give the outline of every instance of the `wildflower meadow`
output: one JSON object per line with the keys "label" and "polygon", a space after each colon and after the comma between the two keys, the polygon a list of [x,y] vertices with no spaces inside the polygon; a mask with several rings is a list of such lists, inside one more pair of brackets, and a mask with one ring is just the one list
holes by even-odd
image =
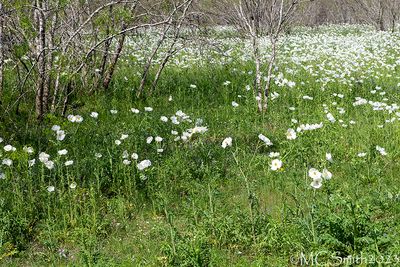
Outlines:
{"label": "wildflower meadow", "polygon": [[[272,70],[270,96],[266,113],[257,111],[257,97],[254,93],[254,65],[251,40],[235,37],[235,31],[228,27],[215,28],[208,43],[191,42],[175,53],[151,96],[138,99],[136,95],[142,77],[136,63],[145,61],[156,44],[158,33],[144,32],[138,40],[127,40],[109,91],[83,95],[72,95],[64,117],[48,113],[39,125],[28,119],[34,111],[22,103],[18,116],[5,113],[0,126],[0,263],[4,266],[307,266],[320,264],[326,266],[395,266],[400,264],[400,34],[380,31],[364,25],[332,25],[309,28],[299,26],[279,40],[277,58]],[[272,44],[268,37],[260,39],[261,61],[268,61]],[[212,42],[219,43],[220,50],[213,49]],[[163,54],[154,60],[162,60]]]}

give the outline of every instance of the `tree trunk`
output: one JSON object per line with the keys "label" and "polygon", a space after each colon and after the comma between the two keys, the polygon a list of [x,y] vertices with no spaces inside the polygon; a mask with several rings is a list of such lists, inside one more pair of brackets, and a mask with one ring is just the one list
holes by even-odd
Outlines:
{"label": "tree trunk", "polygon": [[262,104],[262,95],[261,72],[261,61],[259,37],[261,32],[260,29],[260,4],[258,1],[256,5],[254,8],[252,15],[252,31],[251,35],[252,37],[253,55],[255,62],[255,79],[254,90],[256,98],[258,110],[261,113],[263,109]]}
{"label": "tree trunk", "polygon": [[[108,71],[104,79],[103,84],[104,89],[107,90],[111,81],[113,74],[119,58],[124,45],[125,37],[126,37],[126,33],[123,33],[120,37],[116,51]],[[122,31],[126,29],[126,25],[124,24],[122,27]]]}
{"label": "tree trunk", "polygon": [[394,33],[396,29],[396,21],[397,19],[396,14],[395,12],[397,11],[392,10],[392,17],[391,26],[392,30],[391,28],[392,33]]}
{"label": "tree trunk", "polygon": [[383,17],[381,17],[379,21],[379,30],[381,31],[385,31],[386,30],[385,25],[383,19]]}
{"label": "tree trunk", "polygon": [[271,42],[272,48],[271,57],[268,63],[267,75],[267,79],[264,90],[262,95],[263,99],[263,109],[261,109],[265,112],[267,110],[269,94],[270,91],[272,74],[274,64],[276,60],[276,44],[278,40],[273,37],[271,37]]}
{"label": "tree trunk", "polygon": [[255,79],[254,90],[257,102],[258,110],[260,113],[262,110],[262,98],[261,77],[261,69],[260,71],[261,61],[259,49],[259,44],[258,35],[257,37],[255,33],[253,37],[252,36],[253,42],[253,54],[255,62]]}
{"label": "tree trunk", "polygon": [[175,32],[173,40],[170,45],[168,50],[159,67],[155,76],[154,80],[152,84],[152,89],[149,94],[152,94],[154,90],[155,90],[161,75],[163,71],[171,56],[175,53],[174,48],[179,37],[180,31],[182,26],[188,10],[192,4],[193,0],[191,0],[187,2],[187,6],[184,8],[182,16],[180,18],[175,30]]}
{"label": "tree trunk", "polygon": [[37,19],[38,34],[36,46],[37,56],[38,75],[37,82],[36,95],[35,106],[36,116],[39,121],[43,120],[44,111],[43,98],[45,81],[46,69],[46,49],[45,51],[46,44],[45,19],[44,14],[42,9],[43,7],[43,0],[36,0],[35,15]]}
{"label": "tree trunk", "polygon": [[171,25],[170,22],[169,22],[167,26],[165,28],[157,44],[147,62],[144,68],[144,70],[142,76],[142,77],[139,88],[136,94],[137,97],[140,97],[141,93],[143,92],[144,88],[150,68],[155,57],[156,56],[159,49],[163,43],[167,36],[167,32],[169,31]]}
{"label": "tree trunk", "polygon": [[3,5],[4,4],[0,3],[0,105],[2,102],[3,84],[3,78],[4,54],[4,50],[3,45],[4,47],[3,40],[3,36],[4,20],[4,16]]}
{"label": "tree trunk", "polygon": [[69,96],[71,92],[72,81],[70,80],[67,85],[66,88],[66,94],[64,98],[62,110],[62,114],[60,115],[65,116],[66,114],[67,108],[68,106]]}
{"label": "tree trunk", "polygon": [[[104,77],[105,71],[110,47],[112,42],[112,39],[108,39],[104,44],[104,50],[103,54],[102,63],[100,70],[100,74],[103,79]],[[111,25],[107,24],[106,29],[106,36],[109,36],[110,32],[110,26]],[[113,6],[110,6],[109,11],[110,18],[112,15]]]}
{"label": "tree trunk", "polygon": [[378,23],[379,29],[380,31],[384,31],[386,30],[385,26],[384,15],[384,5],[382,1],[382,0],[379,3],[379,16]]}
{"label": "tree trunk", "polygon": [[[59,3],[57,2],[56,10],[54,14],[53,15],[51,23],[51,27],[49,31],[47,45],[48,43],[48,50],[46,68],[45,80],[44,84],[43,95],[43,112],[45,115],[48,111],[49,105],[49,98],[51,85],[52,81],[51,77],[51,73],[53,66],[54,57],[53,53],[54,45],[55,32],[58,19],[58,11]],[[50,9],[47,5],[46,9]]]}

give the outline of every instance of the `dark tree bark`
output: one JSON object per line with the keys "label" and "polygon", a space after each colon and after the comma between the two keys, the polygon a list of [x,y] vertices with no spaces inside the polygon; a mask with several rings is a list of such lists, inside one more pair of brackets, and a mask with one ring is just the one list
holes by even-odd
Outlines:
{"label": "dark tree bark", "polygon": [[380,31],[384,31],[386,30],[384,18],[384,14],[385,8],[383,2],[383,0],[381,0],[379,3],[379,9],[378,26]]}
{"label": "dark tree bark", "polygon": [[[115,53],[115,54],[111,62],[110,66],[106,75],[103,82],[103,86],[105,90],[107,90],[111,81],[113,74],[119,58],[124,45],[126,34],[127,33],[123,33],[120,37],[118,43]],[[122,27],[122,31],[125,30],[126,26],[125,23]]]}
{"label": "dark tree bark", "polygon": [[[101,67],[100,69],[100,73],[102,78],[104,77],[107,61],[108,59],[109,51],[112,41],[112,39],[108,39],[104,44],[104,50],[103,54]],[[107,25],[106,28],[106,36],[109,36],[110,32],[110,25]],[[113,6],[110,6],[109,11],[110,16],[112,16],[112,12]]]}

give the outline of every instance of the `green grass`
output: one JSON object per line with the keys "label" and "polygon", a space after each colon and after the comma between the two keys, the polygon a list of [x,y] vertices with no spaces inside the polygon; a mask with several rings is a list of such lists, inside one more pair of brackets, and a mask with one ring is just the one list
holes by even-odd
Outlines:
{"label": "green grass", "polygon": [[[271,102],[267,113],[257,114],[252,92],[245,91],[245,86],[251,83],[251,77],[232,69],[251,70],[250,65],[234,63],[230,65],[187,69],[167,69],[154,96],[138,101],[131,90],[133,84],[125,83],[123,77],[130,74],[128,66],[121,66],[113,86],[113,92],[73,100],[77,108],[68,110],[68,114],[81,114],[85,120],[80,124],[72,123],[63,118],[49,115],[42,126],[36,126],[24,119],[18,122],[13,131],[3,131],[4,144],[12,144],[18,148],[12,153],[1,150],[0,158],[11,158],[14,162],[11,167],[1,167],[7,178],[0,181],[0,259],[3,266],[162,266],[286,266],[294,264],[291,260],[299,255],[325,251],[326,261],[333,252],[340,256],[357,255],[394,256],[400,250],[399,235],[399,163],[400,128],[398,123],[384,123],[394,115],[375,111],[368,105],[356,107],[352,105],[356,96],[370,98],[370,90],[378,84],[387,92],[388,103],[398,102],[398,91],[389,92],[396,81],[372,79],[361,86],[346,87],[340,84],[332,84],[323,91],[313,77],[305,73],[293,75],[297,90],[272,87],[281,95]],[[50,154],[56,165],[53,170],[48,170],[40,162],[28,169],[27,158],[34,158],[21,150],[24,145],[33,146],[36,155],[42,151]],[[186,143],[173,141],[171,130],[183,131],[193,127],[198,117],[209,130],[203,134],[196,134]],[[313,167],[321,170],[326,167],[334,176],[318,190],[312,189],[308,170]],[[296,119],[301,123],[324,123],[324,128],[298,133],[297,140],[286,140],[287,128],[298,128],[291,119]],[[150,159],[153,165],[144,171],[138,171],[134,160],[128,167],[122,163],[123,150],[139,153],[139,160]],[[171,117],[180,109],[194,120],[176,125],[159,121],[161,116]],[[278,171],[271,171],[269,152],[279,152],[284,167]],[[343,119],[348,127],[326,121],[323,104],[327,105],[336,119]],[[57,141],[51,127],[57,123],[67,134],[65,140]],[[160,144],[145,144],[147,136],[161,136],[165,140]],[[266,147],[257,137],[260,132],[272,140],[274,146]],[[233,146],[223,149],[220,142],[227,136],[233,137]],[[130,135],[119,147],[114,143],[122,134]],[[375,149],[376,145],[384,147],[389,155],[381,156]],[[347,111],[342,115],[336,112],[333,100]],[[325,160],[326,152],[333,153],[333,164]],[[64,167],[65,157],[75,161],[72,166]],[[67,156],[57,156],[57,150],[68,149]],[[335,98],[331,93],[344,93],[344,99]],[[100,116],[95,120],[88,115],[94,110]],[[153,106],[154,112],[143,112],[145,106]],[[303,95],[314,96],[312,101],[302,100]],[[356,157],[358,152],[368,152],[365,158]],[[140,114],[132,114],[131,107],[140,109]],[[54,192],[47,192],[48,185],[56,186]],[[236,109],[230,105],[233,100],[240,104]],[[110,109],[118,109],[118,114],[110,115]],[[74,190],[68,186],[74,182],[78,185]],[[157,153],[156,147],[165,149],[163,153]],[[97,159],[94,153],[102,153],[102,158]],[[196,89],[189,88],[191,83],[197,85]],[[350,120],[356,121],[356,125],[349,125]],[[227,79],[231,85],[222,85]],[[167,101],[171,94],[173,101]]]}

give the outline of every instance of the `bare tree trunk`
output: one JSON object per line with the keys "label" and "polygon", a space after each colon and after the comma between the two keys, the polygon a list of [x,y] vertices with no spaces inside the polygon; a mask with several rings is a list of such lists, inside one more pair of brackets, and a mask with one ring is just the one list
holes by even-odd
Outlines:
{"label": "bare tree trunk", "polygon": [[160,77],[165,67],[171,56],[175,53],[174,48],[179,37],[180,31],[182,26],[188,10],[192,4],[193,0],[188,0],[187,5],[184,9],[181,17],[180,18],[175,30],[174,38],[167,52],[160,65],[158,69],[152,85],[152,91],[149,93],[152,93],[155,89],[158,83]]}
{"label": "bare tree trunk", "polygon": [[394,33],[396,29],[396,25],[397,17],[399,10],[398,10],[400,7],[400,2],[396,2],[398,1],[394,2],[393,2],[390,8],[391,25],[391,29],[392,33]]}
{"label": "bare tree trunk", "polygon": [[152,85],[152,92],[151,90],[150,95],[156,88],[161,75],[166,65],[169,60],[169,59],[174,53],[174,51],[169,51],[164,58],[158,69],[153,82]]}
{"label": "bare tree trunk", "polygon": [[179,9],[187,4],[192,2],[192,0],[186,0],[186,1],[180,4],[179,6],[175,6],[174,9],[169,15],[165,23],[166,25],[157,44],[149,58],[144,68],[140,85],[137,91],[136,96],[139,97],[143,92],[144,88],[150,68],[154,59],[157,54],[158,51],[164,42],[167,37],[167,34],[171,26],[173,19],[173,17],[175,14]]}
{"label": "bare tree trunk", "polygon": [[[127,31],[126,33],[127,26],[125,21],[123,21],[122,24],[121,31],[122,33],[119,38],[118,44],[109,68],[107,73],[103,80],[103,87],[106,91],[109,87],[109,85],[112,79],[114,72],[125,42]],[[137,6],[137,2],[134,2],[129,10],[130,13],[133,14],[133,12]],[[124,10],[128,10],[128,4],[124,4]],[[114,24],[114,19],[113,21],[113,26]],[[112,40],[111,38],[110,41]]]}
{"label": "bare tree trunk", "polygon": [[38,66],[38,74],[36,93],[35,107],[36,115],[38,120],[42,120],[44,115],[43,98],[46,70],[46,30],[44,13],[43,9],[43,0],[36,0],[35,15],[37,19],[38,31],[37,43],[36,46]]}
{"label": "bare tree trunk", "polygon": [[261,2],[257,2],[252,16],[253,17],[252,24],[253,31],[251,34],[252,38],[253,50],[253,54],[255,62],[255,87],[254,89],[256,97],[258,110],[260,113],[262,110],[262,95],[261,72],[261,61],[259,37],[260,37],[260,6]]}
{"label": "bare tree trunk", "polygon": [[[279,5],[276,0],[271,7],[271,13],[270,29],[269,33],[271,42],[271,50],[270,59],[268,64],[267,77],[266,83],[264,89],[262,93],[263,101],[263,113],[267,110],[269,94],[271,86],[271,83],[273,67],[276,61],[277,49],[277,45],[279,38],[280,33],[283,29],[284,24],[288,19],[290,15],[294,10],[297,4],[299,3],[298,0],[293,0],[285,12],[284,9],[284,0],[281,0]],[[277,8],[277,15],[274,11],[275,8]],[[274,24],[275,18],[276,20],[276,24]]]}
{"label": "bare tree trunk", "polygon": [[391,32],[394,33],[395,31],[396,20],[396,16],[394,15],[392,15],[391,24]]}
{"label": "bare tree trunk", "polygon": [[272,72],[274,64],[276,60],[276,44],[277,40],[272,37],[271,38],[272,49],[271,53],[270,57],[271,57],[268,63],[267,76],[267,80],[265,86],[265,88],[263,94],[263,106],[262,110],[266,112],[267,108],[269,93],[271,85]]}
{"label": "bare tree trunk", "polygon": [[139,98],[144,89],[145,84],[147,80],[148,73],[155,57],[156,56],[159,49],[163,43],[166,38],[167,34],[168,31],[171,25],[169,21],[167,26],[165,28],[157,44],[149,58],[144,68],[141,81],[136,95],[138,96]]}
{"label": "bare tree trunk", "polygon": [[[123,33],[120,37],[119,40],[118,45],[116,49],[115,54],[112,60],[111,64],[107,73],[104,79],[103,84],[104,89],[107,90],[111,81],[113,74],[119,58],[124,45],[126,34],[127,33]],[[126,26],[125,23],[122,27],[122,31],[125,30]]]}
{"label": "bare tree trunk", "polygon": [[[102,64],[100,70],[101,79],[102,78],[104,78],[105,70],[108,57],[109,51],[112,41],[112,39],[108,39],[104,44],[104,50],[102,60]],[[110,27],[107,23],[106,32],[106,36],[109,36],[110,32]],[[112,17],[112,12],[113,6],[110,6],[109,11],[110,16]]]}
{"label": "bare tree trunk", "polygon": [[385,25],[384,18],[384,14],[385,8],[384,7],[383,0],[380,0],[379,3],[379,12],[378,23],[379,29],[380,31],[384,31],[386,30]]}
{"label": "bare tree trunk", "polygon": [[51,109],[51,113],[54,113],[56,110],[56,105],[58,93],[59,92],[60,80],[61,71],[59,67],[57,73],[54,86],[54,90],[52,98]]}
{"label": "bare tree trunk", "polygon": [[3,5],[0,1],[0,105],[2,102],[3,84],[3,74],[4,58],[3,37],[4,19],[4,14]]}
{"label": "bare tree trunk", "polygon": [[[54,56],[53,52],[54,46],[54,42],[56,26],[58,21],[58,11],[59,3],[58,1],[52,18],[51,25],[48,36],[48,53],[46,67],[46,73],[44,85],[43,96],[43,113],[45,114],[48,112],[49,100],[50,89],[52,81],[51,77],[51,73],[53,66]],[[47,7],[45,8],[49,10],[49,6],[45,6]]]}
{"label": "bare tree trunk", "polygon": [[60,115],[65,116],[67,109],[69,99],[69,95],[71,92],[71,85],[72,81],[69,81],[67,86],[66,87],[66,93],[63,103],[62,114]]}
{"label": "bare tree trunk", "polygon": [[259,42],[258,38],[259,38],[255,33],[252,37],[253,41],[252,40],[253,46],[253,54],[255,62],[255,83],[254,90],[257,101],[258,110],[261,112],[262,110],[262,104],[261,75],[261,61],[259,47]]}

